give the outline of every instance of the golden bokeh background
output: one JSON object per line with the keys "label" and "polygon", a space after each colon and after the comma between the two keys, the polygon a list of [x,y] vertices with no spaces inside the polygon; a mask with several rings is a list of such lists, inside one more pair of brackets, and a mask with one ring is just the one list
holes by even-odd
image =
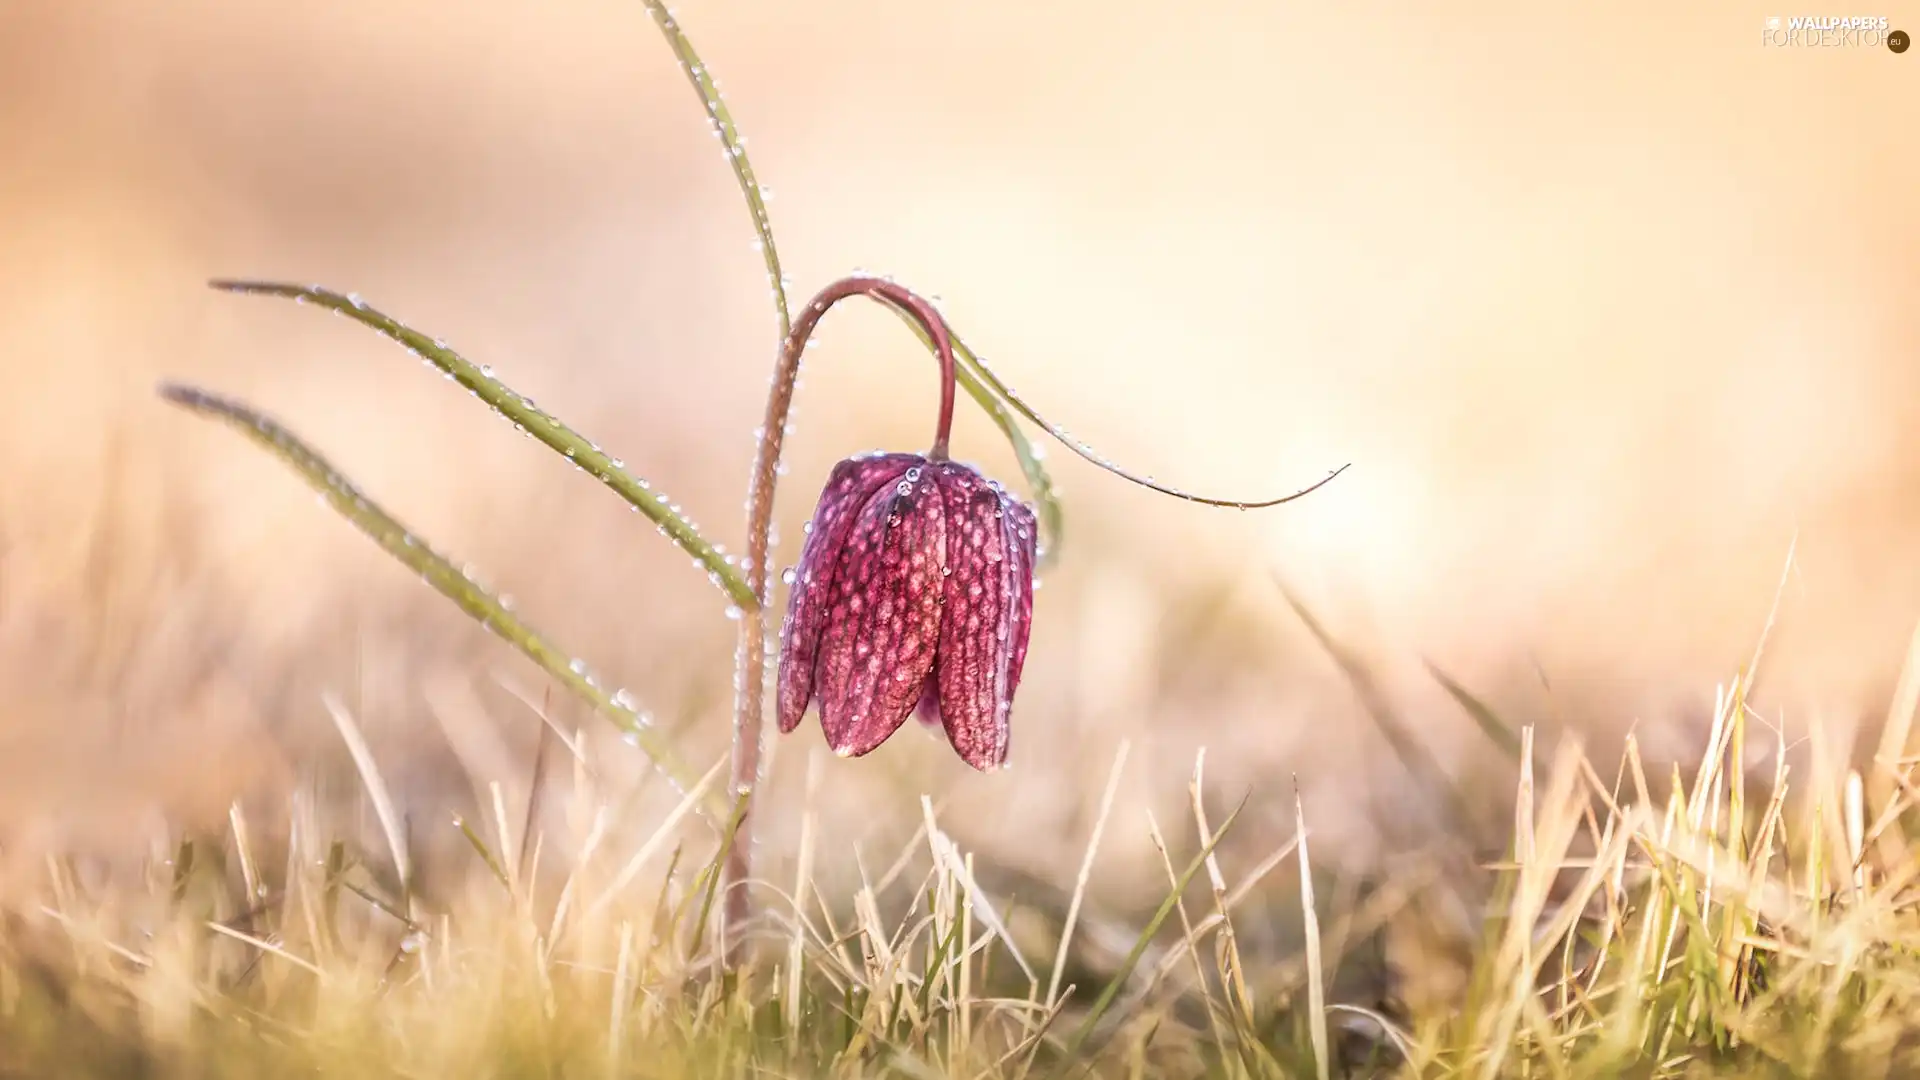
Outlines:
{"label": "golden bokeh background", "polygon": [[[1700,745],[1713,694],[1751,653],[1796,542],[1757,707],[1788,734],[1878,726],[1920,608],[1920,52],[1765,48],[1755,5],[1330,5],[687,1],[678,12],[726,91],[764,184],[796,300],[853,268],[889,273],[939,299],[956,328],[1041,411],[1125,465],[1212,495],[1272,496],[1353,464],[1330,488],[1285,508],[1243,514],[1165,500],[1048,446],[1069,517],[1061,564],[1042,590],[1008,773],[982,778],[913,727],[865,762],[826,759],[815,725],[777,744],[762,843],[786,843],[812,756],[825,820],[851,841],[876,820],[912,826],[927,790],[966,843],[1035,872],[1072,864],[1118,744],[1131,741],[1114,874],[1156,876],[1137,808],[1178,806],[1199,747],[1224,806],[1250,788],[1270,833],[1290,829],[1294,777],[1334,857],[1362,863],[1432,823],[1424,794],[1276,586],[1277,574],[1368,664],[1384,695],[1442,765],[1497,796],[1506,767],[1422,665],[1434,662],[1513,719],[1678,756]],[[0,838],[9,866],[31,874],[48,846],[113,853],[168,823],[219,822],[234,799],[272,808],[305,778],[354,794],[323,694],[354,709],[423,836],[474,799],[468,772],[523,791],[537,720],[501,683],[539,700],[536,675],[329,512],[283,466],[154,397],[163,377],[237,395],[288,423],[437,546],[479,566],[535,621],[639,696],[703,764],[725,752],[732,628],[708,583],[616,500],[384,340],[312,310],[205,289],[216,275],[323,282],[442,337],[620,455],[733,549],[774,342],[768,292],[741,200],[696,102],[639,3],[8,0],[0,10],[0,731]],[[874,446],[918,448],[930,438],[935,384],[914,339],[876,307],[850,305],[829,317],[803,386],[780,505],[783,566],[831,462]],[[1012,481],[1008,452],[964,397],[957,451]],[[592,726],[600,767],[638,771],[633,752]],[[1920,30],[1913,6],[1883,12]]]}

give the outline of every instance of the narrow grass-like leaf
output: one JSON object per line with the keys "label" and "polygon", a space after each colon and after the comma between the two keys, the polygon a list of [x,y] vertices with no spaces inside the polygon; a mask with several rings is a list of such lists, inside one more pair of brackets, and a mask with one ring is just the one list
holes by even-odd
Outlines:
{"label": "narrow grass-like leaf", "polygon": [[174,857],[171,888],[171,897],[174,904],[178,905],[184,900],[195,866],[195,847],[191,838],[183,838],[178,846]]}
{"label": "narrow grass-like leaf", "polygon": [[1256,500],[1239,500],[1199,495],[1162,484],[1151,477],[1134,473],[1119,466],[1063,429],[1044,419],[989,368],[983,359],[969,351],[967,362],[984,385],[1016,411],[1084,459],[1104,470],[1138,485],[1182,500],[1213,506],[1242,509],[1259,509],[1294,501],[1328,484],[1349,466],[1343,465],[1311,485],[1282,496]]}
{"label": "narrow grass-like leaf", "polygon": [[411,932],[422,930],[421,925],[393,904],[370,891],[352,882],[342,879],[340,884],[375,909],[395,920]]}
{"label": "narrow grass-like leaf", "polygon": [[[705,928],[709,921],[720,884],[724,877],[719,868],[724,865],[731,852],[739,829],[751,802],[751,790],[738,793],[726,828],[722,835],[720,847],[706,877],[707,886],[698,919],[694,925],[692,943],[689,948],[689,955],[698,955]],[[732,887],[746,888],[747,882],[736,882]],[[729,927],[728,934],[737,932]]]}
{"label": "narrow grass-like leaf", "polygon": [[347,865],[346,847],[342,841],[335,839],[329,842],[323,873],[322,900],[320,917],[325,940],[330,948],[337,950],[343,946],[338,924],[339,904],[339,893]]}
{"label": "narrow grass-like leaf", "polygon": [[714,79],[681,29],[675,16],[660,0],[643,0],[700,99],[725,156],[747,203],[768,277],[779,325],[780,339],[784,340],[792,329],[783,275],[765,202],[765,192],[757,180],[741,137]]}
{"label": "narrow grass-like leaf", "polygon": [[485,842],[462,816],[454,815],[453,820],[455,825],[482,860],[487,869],[503,888],[511,892],[512,888],[511,882],[502,864]]}
{"label": "narrow grass-like leaf", "polygon": [[1226,818],[1208,843],[1196,854],[1147,924],[1119,968],[1108,982],[1069,1041],[1063,1056],[1070,1061],[1076,1057],[1127,982],[1159,930],[1180,903],[1186,889],[1245,808],[1249,794]]}
{"label": "narrow grass-like leaf", "polygon": [[1492,709],[1433,663],[1427,660],[1426,665],[1432,675],[1481,730],[1484,735],[1509,757],[1517,761],[1521,759],[1522,750],[1521,739]]}
{"label": "narrow grass-like leaf", "polygon": [[[1196,991],[1205,1014],[1214,1045],[1208,1057],[1212,1059],[1209,1071],[1221,1068],[1231,1040],[1227,1031],[1230,1021],[1222,1018],[1227,1011],[1215,999],[1200,950],[1194,924],[1185,908],[1184,899],[1176,900],[1174,910],[1180,919],[1181,940],[1185,946],[1183,950],[1193,965]],[[1170,885],[1177,887],[1178,883],[1166,842],[1151,812],[1149,812],[1149,839],[1159,855]],[[1207,840],[1206,826],[1202,821],[1200,838],[1203,846]],[[1229,933],[1229,926],[1223,923],[1220,927],[1222,934]],[[1230,978],[1227,972],[1222,971],[1223,982]]]}
{"label": "narrow grass-like leaf", "polygon": [[366,326],[399,343],[426,360],[525,431],[591,475],[658,526],[663,533],[694,558],[735,604],[747,609],[758,606],[740,571],[680,513],[666,494],[633,475],[598,446],[492,376],[489,370],[460,356],[444,342],[418,332],[374,308],[355,295],[343,295],[324,288],[272,282],[216,280],[209,283],[216,289],[243,294],[275,296],[326,308]]}
{"label": "narrow grass-like leaf", "polygon": [[1444,806],[1460,829],[1470,828],[1474,823],[1467,799],[1430,752],[1393,708],[1364,664],[1336,640],[1276,573],[1272,576],[1283,597],[1322,647],[1341,669],[1393,750],[1417,781],[1425,785]]}
{"label": "narrow grass-like leaf", "polygon": [[[225,421],[253,439],[301,474],[333,507],[369,537],[495,635],[510,644],[624,731],[679,788],[690,791],[697,778],[681,761],[670,745],[631,708],[605,693],[592,675],[544,636],[513,614],[501,601],[421,540],[361,491],[334,466],[274,420],[242,404],[186,386],[165,383],[159,390],[164,398],[193,412]],[[731,807],[717,798],[709,800],[708,814],[722,821]]]}

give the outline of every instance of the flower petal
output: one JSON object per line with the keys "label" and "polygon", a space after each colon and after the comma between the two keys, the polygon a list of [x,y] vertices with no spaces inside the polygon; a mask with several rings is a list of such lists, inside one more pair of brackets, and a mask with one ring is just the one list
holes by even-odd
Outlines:
{"label": "flower petal", "polygon": [[938,487],[924,474],[931,466],[910,467],[892,489],[883,488],[870,499],[841,549],[833,581],[832,602],[819,643],[818,687],[822,725],[830,746],[842,756],[860,756],[873,750],[895,732],[919,702],[939,644],[945,509]]}
{"label": "flower petal", "polygon": [[943,462],[936,465],[947,508],[947,575],[937,670],[940,688],[939,709],[950,741],[961,758],[978,770],[992,771],[1006,760],[1016,650],[1024,660],[1025,627],[1030,618],[1031,558],[1019,549],[1015,528],[1007,519],[1008,499],[973,469]]}
{"label": "flower petal", "polygon": [[782,627],[776,707],[781,732],[791,732],[799,725],[814,695],[817,647],[831,601],[834,575],[840,561],[840,552],[861,511],[883,486],[896,483],[902,474],[925,461],[917,454],[874,454],[845,460],[834,467],[819,499],[790,587],[787,616]]}
{"label": "flower petal", "polygon": [[929,673],[923,684],[919,700],[915,710],[915,716],[924,726],[939,730],[943,725],[939,707],[939,692],[937,670],[938,659],[936,651],[935,669]]}

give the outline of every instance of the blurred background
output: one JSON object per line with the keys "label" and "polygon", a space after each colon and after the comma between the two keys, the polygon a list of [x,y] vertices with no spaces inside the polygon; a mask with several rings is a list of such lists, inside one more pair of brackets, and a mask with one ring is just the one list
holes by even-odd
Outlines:
{"label": "blurred background", "polygon": [[[1282,592],[1283,583],[1346,649],[1437,767],[1497,803],[1513,772],[1426,670],[1430,660],[1509,718],[1615,749],[1630,728],[1653,756],[1698,753],[1717,686],[1737,674],[1781,593],[1756,707],[1792,741],[1820,722],[1844,740],[1879,726],[1920,611],[1920,52],[1763,48],[1759,6],[1332,5],[1059,3],[684,2],[678,10],[748,137],[797,302],[845,271],[884,271],[939,299],[952,323],[1037,409],[1127,466],[1214,496],[1268,497],[1353,467],[1302,502],[1250,514],[1178,503],[1127,484],[1050,445],[1069,531],[1039,600],[1008,772],[977,776],[914,725],[863,762],[831,760],[813,722],[775,745],[760,841],[775,856],[792,842],[808,773],[841,870],[853,843],[912,830],[926,791],[961,842],[1009,870],[1069,880],[1119,744],[1132,745],[1101,872],[1116,895],[1162,881],[1140,810],[1174,830],[1200,748],[1219,813],[1252,791],[1245,859],[1289,836],[1296,779],[1326,859],[1364,869],[1453,828]],[[637,1],[273,4],[4,0],[0,14],[0,841],[8,873],[39,874],[46,850],[122,853],[164,829],[220,825],[236,800],[269,817],[304,783],[366,814],[322,694],[352,708],[419,836],[446,841],[488,778],[524,794],[546,684],[243,440],[156,399],[163,377],[235,395],[288,423],[438,547],[478,566],[528,617],[636,695],[703,766],[725,753],[733,623],[704,579],[614,498],[372,332],[283,302],[210,292],[215,275],[295,280],[346,290],[458,348],[618,454],[735,551],[776,330],[746,212],[696,100]],[[931,438],[936,380],[911,335],[876,306],[847,305],[828,318],[804,381],[779,504],[784,567],[831,463],[872,447],[919,449]],[[956,452],[1011,482],[1019,475],[997,434],[963,396]],[[557,699],[550,711],[589,732],[597,769],[638,778],[641,764],[593,718]],[[1920,31],[1920,7],[1868,11]]]}

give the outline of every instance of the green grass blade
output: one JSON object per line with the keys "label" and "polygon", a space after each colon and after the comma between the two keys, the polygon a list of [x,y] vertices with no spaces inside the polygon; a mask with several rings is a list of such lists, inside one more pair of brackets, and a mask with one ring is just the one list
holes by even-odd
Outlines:
{"label": "green grass blade", "polygon": [[214,288],[241,294],[276,296],[326,308],[377,331],[425,359],[525,431],[606,485],[698,561],[734,604],[748,610],[758,606],[744,577],[674,506],[666,494],[626,472],[624,466],[594,444],[492,376],[489,370],[465,359],[441,341],[418,332],[366,304],[358,295],[343,295],[320,287],[256,281],[216,280],[210,283]]}
{"label": "green grass blade", "polygon": [[1470,830],[1475,821],[1465,794],[1395,709],[1365,664],[1333,636],[1276,572],[1271,575],[1282,596],[1317,642],[1340,669],[1390,747],[1417,782],[1423,785],[1442,803],[1458,830]]}
{"label": "green grass blade", "polygon": [[[193,412],[227,422],[269,450],[303,476],[343,516],[491,632],[506,641],[606,717],[631,738],[682,791],[693,790],[699,774],[688,769],[665,739],[619,698],[625,694],[608,695],[583,665],[512,613],[504,603],[423,542],[352,483],[343,473],[274,420],[241,404],[186,386],[165,383],[159,390],[162,397]],[[723,799],[710,800],[709,815],[723,821],[731,808]]]}
{"label": "green grass blade", "polygon": [[1240,509],[1257,509],[1280,505],[1303,497],[1331,482],[1349,466],[1343,465],[1311,485],[1282,496],[1256,500],[1241,500],[1199,495],[1162,484],[1150,477],[1124,469],[1066,431],[1043,418],[1010,387],[996,375],[977,354],[969,352],[968,362],[983,385],[1023,416],[1084,459],[1106,471],[1138,485],[1182,500],[1207,505]]}
{"label": "green grass blade", "polygon": [[[692,943],[689,949],[690,954],[697,955],[718,894],[719,885],[725,876],[721,870],[731,852],[741,824],[750,805],[752,791],[742,791],[737,795],[714,860],[707,869],[706,886],[699,917],[694,926]],[[735,882],[733,888],[748,888],[748,882]]]}
{"label": "green grass blade", "polygon": [[513,890],[512,883],[502,864],[484,841],[464,818],[456,814],[453,818],[454,825],[463,835],[469,844],[481,858],[488,871],[510,895]]}
{"label": "green grass blade", "polygon": [[1519,734],[1502,720],[1491,708],[1429,660],[1426,665],[1430,673],[1478,726],[1484,735],[1514,761],[1521,760],[1522,742]]}
{"label": "green grass blade", "polygon": [[1077,1055],[1111,1006],[1166,920],[1175,909],[1193,878],[1228,832],[1246,805],[1248,798],[1243,798],[1240,804],[1227,817],[1205,846],[1196,854],[1145,927],[1128,955],[1095,1001],[1068,1043],[1063,1056],[1069,1063]]}
{"label": "green grass blade", "polygon": [[779,339],[785,341],[791,330],[791,322],[783,275],[765,203],[765,193],[754,173],[742,139],[709,70],[701,60],[673,14],[660,0],[645,0],[646,6],[672,49],[682,69],[700,98],[748,206],[768,277],[779,325]]}

